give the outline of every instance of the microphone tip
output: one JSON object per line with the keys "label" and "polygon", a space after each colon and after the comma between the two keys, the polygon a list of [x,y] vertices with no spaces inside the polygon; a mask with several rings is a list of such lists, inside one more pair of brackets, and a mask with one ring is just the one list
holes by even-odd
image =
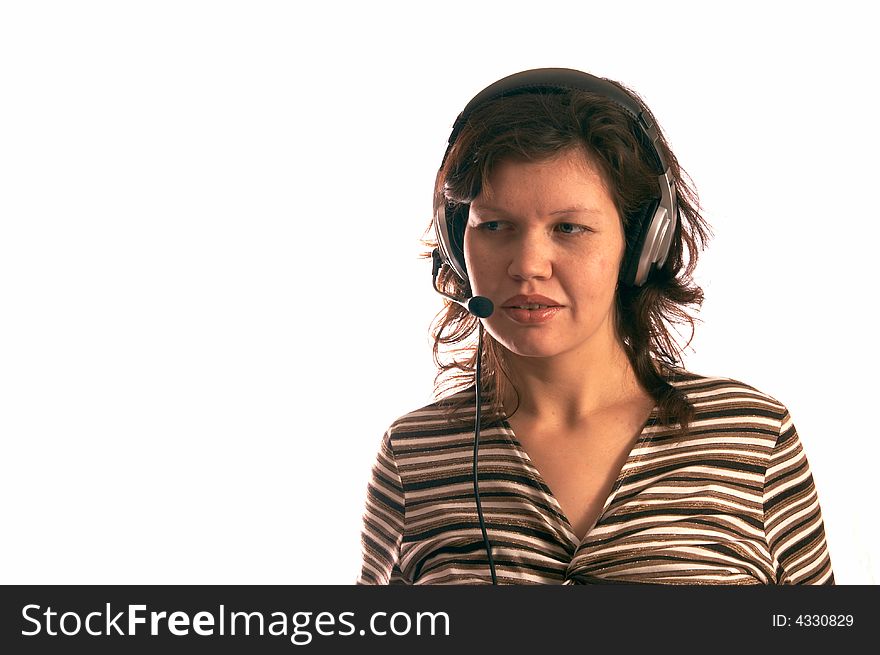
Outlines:
{"label": "microphone tip", "polygon": [[494,313],[494,306],[492,302],[489,298],[481,296],[474,296],[468,300],[467,308],[470,313],[479,318],[488,318]]}

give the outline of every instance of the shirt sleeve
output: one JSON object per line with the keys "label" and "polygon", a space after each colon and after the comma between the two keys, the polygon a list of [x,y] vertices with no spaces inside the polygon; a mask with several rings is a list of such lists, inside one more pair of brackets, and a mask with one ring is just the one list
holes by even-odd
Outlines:
{"label": "shirt sleeve", "polygon": [[403,487],[392,448],[390,435],[387,431],[383,437],[378,455],[368,484],[366,504],[363,516],[363,525],[361,537],[362,551],[362,569],[356,584],[386,584],[399,577],[399,554],[405,522],[405,499]]}
{"label": "shirt sleeve", "polygon": [[766,537],[776,567],[776,584],[834,584],[834,580],[818,497],[808,462],[790,415],[786,411],[781,423],[778,438],[771,454],[765,474],[763,496],[764,521]]}

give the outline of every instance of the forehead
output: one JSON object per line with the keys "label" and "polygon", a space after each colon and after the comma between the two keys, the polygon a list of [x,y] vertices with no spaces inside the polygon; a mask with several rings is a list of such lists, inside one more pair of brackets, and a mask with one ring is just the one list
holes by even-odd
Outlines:
{"label": "forehead", "polygon": [[487,176],[480,194],[473,201],[472,208],[479,212],[498,210],[503,211],[549,214],[565,208],[577,206],[587,210],[617,214],[608,187],[599,169],[580,148],[563,152],[553,157],[534,161],[510,158],[499,161]]}

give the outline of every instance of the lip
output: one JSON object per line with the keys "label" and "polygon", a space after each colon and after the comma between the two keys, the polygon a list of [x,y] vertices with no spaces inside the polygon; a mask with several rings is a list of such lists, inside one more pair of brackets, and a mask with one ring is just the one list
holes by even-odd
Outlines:
{"label": "lip", "polygon": [[540,295],[521,295],[516,295],[508,299],[502,304],[502,308],[509,308],[531,304],[536,304],[547,305],[550,307],[561,307],[562,305],[553,299]]}
{"label": "lip", "polygon": [[[501,308],[508,317],[519,324],[536,326],[552,320],[564,308],[556,301],[543,295],[524,295],[520,294],[512,297],[505,301]],[[521,305],[538,304],[548,306],[536,309],[522,309]]]}

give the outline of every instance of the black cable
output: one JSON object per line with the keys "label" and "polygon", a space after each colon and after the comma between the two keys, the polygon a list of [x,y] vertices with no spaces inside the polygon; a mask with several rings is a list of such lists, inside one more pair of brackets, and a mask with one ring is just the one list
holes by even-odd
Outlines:
{"label": "black cable", "polygon": [[482,511],[478,483],[478,457],[481,414],[481,369],[483,324],[478,320],[478,346],[476,368],[476,408],[474,438],[473,471],[474,491],[479,521],[488,558],[491,576],[493,585],[497,585],[497,579],[490,541],[489,541]]}

